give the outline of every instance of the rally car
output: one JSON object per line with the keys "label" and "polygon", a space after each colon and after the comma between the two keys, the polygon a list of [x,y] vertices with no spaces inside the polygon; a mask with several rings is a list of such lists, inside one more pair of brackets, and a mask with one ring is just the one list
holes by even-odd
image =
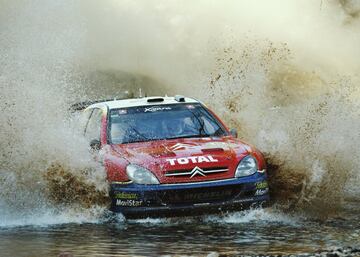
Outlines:
{"label": "rally car", "polygon": [[104,165],[110,187],[111,207],[112,211],[121,213],[127,217],[138,217],[196,215],[213,212],[224,212],[241,209],[254,205],[266,204],[269,199],[269,190],[267,180],[266,165],[262,154],[255,148],[237,139],[237,134],[235,130],[229,130],[217,116],[201,102],[195,99],[181,96],[173,97],[147,97],[119,100],[102,101],[89,105],[83,112],[86,118],[84,134],[98,158]]}

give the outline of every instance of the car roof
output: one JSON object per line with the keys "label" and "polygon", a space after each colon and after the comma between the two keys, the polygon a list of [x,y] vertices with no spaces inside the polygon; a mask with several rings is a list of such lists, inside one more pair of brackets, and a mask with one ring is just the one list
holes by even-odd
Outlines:
{"label": "car roof", "polygon": [[201,102],[195,99],[187,97],[179,96],[172,97],[164,96],[166,97],[158,96],[150,96],[152,97],[147,97],[127,99],[117,100],[115,99],[111,101],[106,100],[106,101],[93,104],[85,109],[100,108],[107,107],[111,110],[112,109],[124,108],[133,107],[143,106],[156,105],[181,104],[188,103],[201,103]]}

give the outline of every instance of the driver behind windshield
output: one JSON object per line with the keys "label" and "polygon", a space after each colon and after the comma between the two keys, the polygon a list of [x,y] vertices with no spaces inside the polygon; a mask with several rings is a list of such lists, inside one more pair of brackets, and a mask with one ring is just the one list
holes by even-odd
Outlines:
{"label": "driver behind windshield", "polygon": [[150,112],[145,112],[143,107],[126,108],[126,111],[122,110],[117,110],[111,111],[110,118],[111,142],[116,144],[138,142],[153,140],[194,137],[198,137],[219,136],[224,135],[225,131],[214,117],[207,112],[201,105],[192,106],[190,109],[184,105],[173,106]]}

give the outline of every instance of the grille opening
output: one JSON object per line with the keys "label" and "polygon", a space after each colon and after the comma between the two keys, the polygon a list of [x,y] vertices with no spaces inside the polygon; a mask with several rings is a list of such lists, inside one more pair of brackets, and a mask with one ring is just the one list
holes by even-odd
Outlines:
{"label": "grille opening", "polygon": [[242,187],[237,185],[232,187],[226,186],[227,187],[207,188],[192,189],[186,190],[172,191],[164,192],[158,195],[158,196],[162,203],[167,204],[173,204],[196,203],[214,202],[223,201],[227,201],[232,199],[240,194]]}
{"label": "grille opening", "polygon": [[204,168],[194,167],[193,169],[177,170],[169,171],[164,175],[167,176],[187,176],[191,175],[190,176],[194,173],[198,171],[199,173],[199,171],[204,174],[206,175],[214,173],[221,173],[229,171],[228,167],[216,167]]}

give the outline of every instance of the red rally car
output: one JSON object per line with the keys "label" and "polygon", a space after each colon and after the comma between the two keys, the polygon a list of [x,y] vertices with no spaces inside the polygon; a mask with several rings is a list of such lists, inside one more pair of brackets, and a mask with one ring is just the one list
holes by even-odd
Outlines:
{"label": "red rally car", "polygon": [[83,113],[86,118],[85,136],[89,141],[91,147],[97,151],[98,158],[102,161],[107,173],[107,178],[110,186],[111,210],[115,212],[119,212],[130,218],[161,216],[194,215],[213,212],[221,212],[241,209],[255,205],[261,205],[268,202],[269,196],[265,161],[261,153],[253,147],[237,139],[236,131],[228,129],[218,117],[201,102],[192,98],[180,96],[173,97],[147,97],[121,100],[101,101],[87,107]]}

